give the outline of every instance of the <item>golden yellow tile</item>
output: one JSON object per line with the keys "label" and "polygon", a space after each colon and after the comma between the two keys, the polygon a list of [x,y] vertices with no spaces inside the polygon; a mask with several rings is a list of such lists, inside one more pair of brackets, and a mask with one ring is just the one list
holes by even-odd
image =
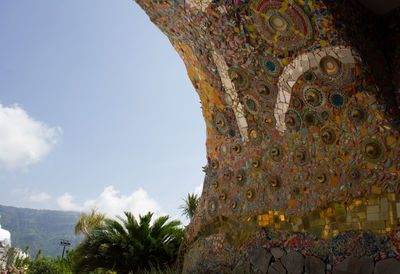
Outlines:
{"label": "golden yellow tile", "polygon": [[373,194],[381,194],[381,188],[376,186],[372,186],[372,189],[371,190]]}
{"label": "golden yellow tile", "polygon": [[396,212],[397,216],[400,216],[400,203],[396,203]]}
{"label": "golden yellow tile", "polygon": [[310,221],[310,226],[324,226],[326,224],[324,219],[315,219]]}
{"label": "golden yellow tile", "polygon": [[368,206],[367,207],[367,215],[371,214],[372,213],[379,213],[380,211],[379,206],[377,205],[370,205]]}
{"label": "golden yellow tile", "polygon": [[394,193],[388,193],[387,196],[389,201],[396,201],[396,194]]}
{"label": "golden yellow tile", "polygon": [[378,217],[380,216],[379,213],[367,213],[367,220],[368,222],[373,221],[379,221],[380,218]]}
{"label": "golden yellow tile", "polygon": [[390,146],[395,143],[397,142],[395,141],[397,141],[395,136],[391,135],[390,135],[386,137],[386,142],[388,146]]}
{"label": "golden yellow tile", "polygon": [[337,205],[335,208],[335,215],[337,216],[341,216],[346,215],[346,211],[345,207],[341,205]]}

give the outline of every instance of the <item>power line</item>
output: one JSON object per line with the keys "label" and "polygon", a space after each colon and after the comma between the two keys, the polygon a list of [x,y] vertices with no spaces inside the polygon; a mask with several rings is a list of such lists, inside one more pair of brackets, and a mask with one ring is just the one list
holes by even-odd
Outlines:
{"label": "power line", "polygon": [[71,244],[72,243],[68,240],[61,239],[59,244],[62,246],[63,246],[62,257],[63,259],[64,255],[64,254],[66,246],[70,246]]}

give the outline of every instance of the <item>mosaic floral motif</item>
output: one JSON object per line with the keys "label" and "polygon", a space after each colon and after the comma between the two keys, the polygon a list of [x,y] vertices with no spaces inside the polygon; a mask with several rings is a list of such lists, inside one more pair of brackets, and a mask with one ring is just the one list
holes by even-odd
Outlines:
{"label": "mosaic floral motif", "polygon": [[293,50],[303,47],[313,36],[313,28],[310,20],[301,7],[294,2],[290,2],[281,0],[256,0],[251,3],[251,8],[253,12],[254,24],[263,37],[271,46],[285,50]]}

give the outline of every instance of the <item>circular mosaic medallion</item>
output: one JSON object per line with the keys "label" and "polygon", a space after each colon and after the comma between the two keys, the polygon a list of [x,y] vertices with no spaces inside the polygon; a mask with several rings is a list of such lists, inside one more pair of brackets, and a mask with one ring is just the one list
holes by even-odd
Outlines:
{"label": "circular mosaic medallion", "polygon": [[270,187],[275,188],[279,188],[281,184],[281,180],[279,176],[277,175],[273,175],[268,179],[268,183]]}
{"label": "circular mosaic medallion", "polygon": [[300,146],[295,149],[293,157],[295,163],[299,165],[304,165],[308,162],[309,158],[309,155],[305,147],[301,146]]}
{"label": "circular mosaic medallion", "polygon": [[270,105],[274,105],[276,100],[277,92],[278,90],[276,85],[270,82],[264,77],[259,77],[255,79],[254,84],[255,91],[256,91],[258,95],[262,100],[262,102],[264,102]]}
{"label": "circular mosaic medallion", "polygon": [[329,114],[327,111],[323,111],[321,114],[321,118],[325,121],[329,120],[330,115]]}
{"label": "circular mosaic medallion", "polygon": [[353,77],[353,64],[347,64],[349,63],[343,64],[337,59],[328,55],[320,59],[319,66],[316,72],[318,78],[319,78],[328,84],[335,86],[340,86],[345,85],[350,83]]}
{"label": "circular mosaic medallion", "polygon": [[354,105],[352,106],[351,106],[348,112],[348,116],[351,121],[359,125],[363,123],[366,119],[366,112],[364,108],[360,105]]}
{"label": "circular mosaic medallion", "polygon": [[245,170],[241,169],[239,169],[237,173],[236,178],[237,183],[241,186],[245,183],[246,179],[246,174]]}
{"label": "circular mosaic medallion", "polygon": [[246,197],[248,201],[252,201],[253,200],[255,196],[255,192],[254,189],[248,189],[246,192]]}
{"label": "circular mosaic medallion", "polygon": [[292,96],[291,102],[291,106],[296,110],[298,111],[302,109],[303,105],[302,101],[299,98],[295,97]]}
{"label": "circular mosaic medallion", "polygon": [[248,134],[250,142],[254,145],[259,145],[261,142],[263,138],[263,134],[257,126],[250,126],[248,130]]}
{"label": "circular mosaic medallion", "polygon": [[260,169],[262,165],[262,161],[260,157],[255,157],[251,162],[251,167],[256,170]]}
{"label": "circular mosaic medallion", "polygon": [[333,77],[337,76],[340,72],[341,66],[341,64],[337,59],[330,56],[326,56],[320,59],[320,68],[322,72],[326,75]]}
{"label": "circular mosaic medallion", "polygon": [[215,190],[217,190],[219,185],[218,180],[216,179],[212,179],[211,183],[211,187]]}
{"label": "circular mosaic medallion", "polygon": [[239,209],[239,199],[236,198],[232,200],[230,204],[230,209],[231,207],[232,211],[236,211],[237,209],[238,207]]}
{"label": "circular mosaic medallion", "polygon": [[284,151],[282,145],[278,143],[273,143],[270,148],[269,151],[270,158],[274,161],[277,162],[281,161],[284,155]]}
{"label": "circular mosaic medallion", "polygon": [[287,31],[289,27],[289,23],[287,21],[285,17],[278,13],[271,15],[268,21],[269,25],[275,30],[278,31],[283,32]]}
{"label": "circular mosaic medallion", "polygon": [[249,79],[247,73],[246,73],[242,70],[240,68],[234,67],[229,69],[229,75],[232,81],[235,85],[235,87],[239,90],[246,90],[249,86]]}
{"label": "circular mosaic medallion", "polygon": [[215,115],[214,123],[216,128],[220,133],[224,134],[228,131],[229,127],[226,119],[223,113],[219,112]]}
{"label": "circular mosaic medallion", "polygon": [[347,100],[346,95],[339,91],[335,91],[329,95],[329,101],[334,108],[337,109],[341,109],[345,107]]}
{"label": "circular mosaic medallion", "polygon": [[383,157],[384,156],[384,152],[383,147],[381,143],[374,139],[368,139],[363,142],[363,153],[366,159],[371,162],[376,162],[380,161]]}
{"label": "circular mosaic medallion", "polygon": [[231,179],[233,175],[233,171],[232,170],[228,168],[224,168],[223,176],[223,180],[226,182],[229,182]]}
{"label": "circular mosaic medallion", "polygon": [[223,141],[219,146],[219,152],[221,156],[222,157],[220,158],[225,157],[228,155],[229,151],[229,146],[227,142]]}
{"label": "circular mosaic medallion", "polygon": [[260,108],[259,104],[255,98],[249,95],[246,95],[243,100],[244,100],[244,104],[246,108],[246,110],[252,114],[256,115],[258,112],[258,111]]}
{"label": "circular mosaic medallion", "polygon": [[316,182],[319,184],[328,184],[329,182],[329,176],[327,172],[323,170],[318,170],[320,171],[317,171],[314,177]]}
{"label": "circular mosaic medallion", "polygon": [[335,143],[336,139],[336,134],[334,130],[332,128],[328,127],[325,127],[321,129],[320,134],[321,141],[326,145],[331,145]]}
{"label": "circular mosaic medallion", "polygon": [[241,140],[238,139],[237,141],[236,139],[232,145],[232,150],[234,155],[237,156],[241,156],[243,152],[243,145],[241,141]]}
{"label": "circular mosaic medallion", "polygon": [[289,110],[286,115],[285,118],[286,127],[290,130],[294,131],[298,131],[300,129],[301,125],[301,119],[298,113],[293,110]]}
{"label": "circular mosaic medallion", "polygon": [[351,182],[356,183],[360,181],[362,176],[361,170],[357,168],[351,168],[348,173],[347,176],[347,177]]}
{"label": "circular mosaic medallion", "polygon": [[317,109],[323,105],[325,100],[323,93],[320,91],[318,87],[312,86],[307,86],[303,88],[302,92],[302,96],[304,101],[306,105],[314,109]]}
{"label": "circular mosaic medallion", "polygon": [[267,56],[261,57],[261,63],[265,73],[266,74],[272,78],[278,78],[282,72],[282,68],[281,64],[272,56],[268,55]]}
{"label": "circular mosaic medallion", "polygon": [[210,198],[207,203],[207,212],[210,217],[212,217],[216,215],[218,207],[218,203],[216,199],[214,198]]}
{"label": "circular mosaic medallion", "polygon": [[262,117],[262,119],[261,123],[263,127],[263,128],[268,129],[274,129],[276,124],[276,121],[273,113],[271,112],[265,112]]}
{"label": "circular mosaic medallion", "polygon": [[227,199],[227,195],[226,191],[221,191],[221,193],[219,195],[219,199],[223,201],[225,201]]}
{"label": "circular mosaic medallion", "polygon": [[214,158],[215,159],[212,159],[210,164],[212,169],[214,170],[218,170],[219,168],[219,162],[218,160]]}
{"label": "circular mosaic medallion", "polygon": [[263,38],[273,47],[285,50],[294,50],[303,47],[313,36],[313,30],[311,21],[301,7],[293,1],[275,0],[253,0],[252,5],[251,3],[255,25],[255,26]]}
{"label": "circular mosaic medallion", "polygon": [[313,73],[310,71],[308,71],[304,73],[303,78],[304,80],[309,82],[314,80],[314,78],[315,78]]}
{"label": "circular mosaic medallion", "polygon": [[315,111],[305,111],[303,115],[303,120],[304,124],[308,127],[313,126],[318,126],[319,122],[318,115]]}

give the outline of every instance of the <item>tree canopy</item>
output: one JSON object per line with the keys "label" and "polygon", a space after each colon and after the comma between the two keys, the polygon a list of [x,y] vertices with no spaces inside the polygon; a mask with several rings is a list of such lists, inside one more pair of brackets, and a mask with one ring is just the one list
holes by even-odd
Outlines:
{"label": "tree canopy", "polygon": [[157,218],[152,224],[153,213],[149,213],[143,216],[139,215],[139,220],[136,219],[131,212],[124,212],[125,218],[118,217],[118,220],[104,219],[102,223],[89,232],[80,245],[76,248],[74,264],[75,271],[80,272],[89,272],[99,269],[103,269],[115,271],[119,273],[127,273],[141,271],[149,269],[153,266],[160,267],[165,267],[170,266],[174,263],[178,250],[180,244],[184,234],[184,230],[179,227],[181,221],[172,221],[168,222],[170,216],[164,216]]}
{"label": "tree canopy", "polygon": [[194,194],[188,193],[187,197],[182,200],[184,200],[184,204],[180,206],[180,208],[182,211],[182,215],[188,217],[186,218],[192,219],[196,212],[199,201],[200,198],[199,198],[197,194]]}

